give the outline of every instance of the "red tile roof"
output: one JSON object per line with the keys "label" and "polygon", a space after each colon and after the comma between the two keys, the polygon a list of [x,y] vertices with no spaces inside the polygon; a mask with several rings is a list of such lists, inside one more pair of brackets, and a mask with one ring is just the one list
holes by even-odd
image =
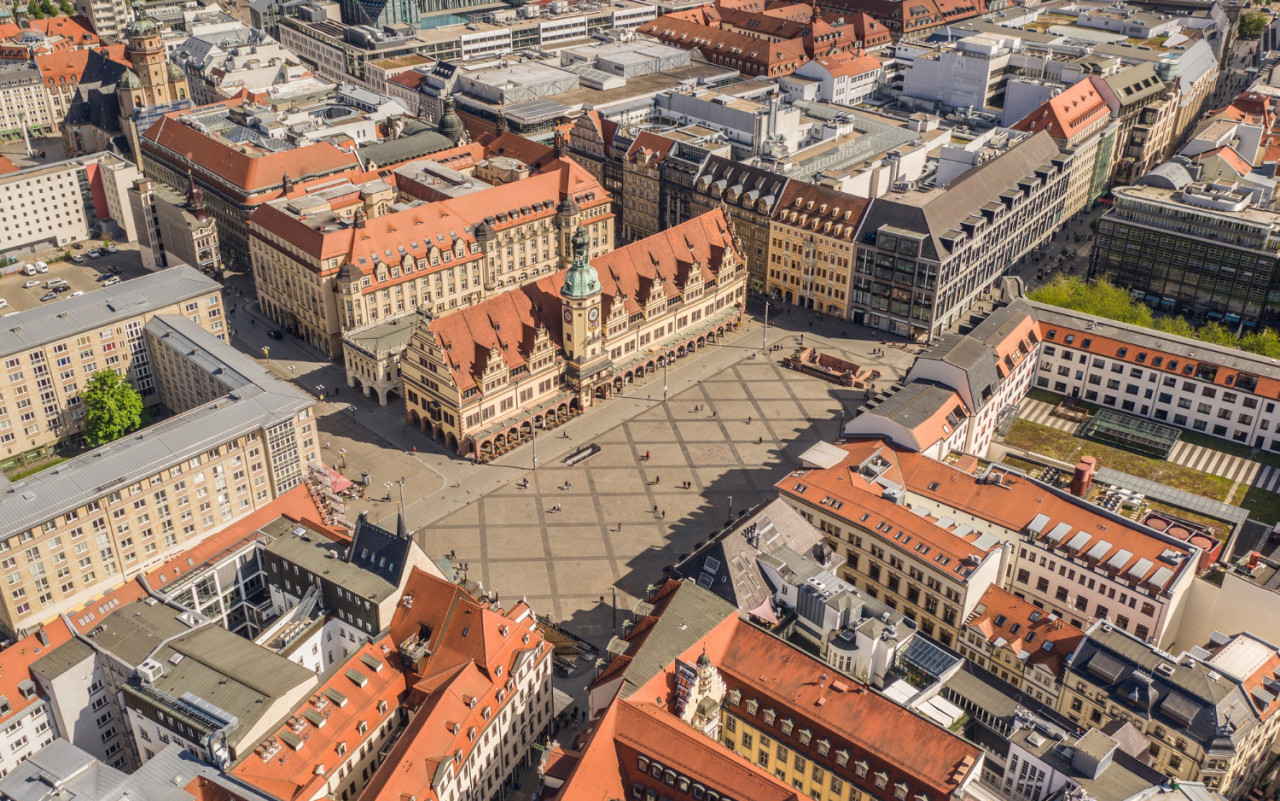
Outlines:
{"label": "red tile roof", "polygon": [[[262,203],[279,195],[283,177],[287,174],[295,180],[329,175],[360,166],[356,155],[327,142],[319,142],[280,152],[269,152],[242,145],[235,146],[204,134],[182,121],[183,111],[160,118],[142,136],[142,150],[161,156],[167,151],[191,162],[204,180],[225,187],[230,195],[250,204]],[[225,105],[240,105],[242,101],[230,100]]]}
{"label": "red tile roof", "polygon": [[0,154],[0,175],[3,175],[19,171],[20,169],[13,161],[6,156]]}
{"label": "red tile roof", "polygon": [[[969,541],[980,535],[976,531],[962,538],[939,527],[937,521],[880,497],[880,488],[858,472],[858,467],[877,453],[890,463],[893,479],[915,494],[1014,532],[1029,532],[1032,520],[1041,515],[1049,519],[1036,536],[1043,541],[1058,525],[1066,525],[1070,532],[1063,545],[1085,535],[1085,539],[1072,548],[1090,563],[1108,564],[1112,559],[1117,572],[1123,575],[1142,566],[1138,581],[1151,582],[1163,567],[1171,572],[1157,588],[1166,590],[1182,570],[1195,568],[1187,547],[1158,538],[1153,532],[1126,523],[1081,500],[1049,490],[1030,481],[1013,478],[1000,484],[984,482],[955,468],[884,441],[874,439],[836,444],[850,456],[834,468],[794,472],[776,485],[784,494],[817,504],[824,495],[845,501],[843,509],[827,509],[868,531],[883,517],[894,528],[929,543],[931,549],[918,557],[934,561],[939,552],[956,558],[966,552],[979,553]],[[1170,553],[1177,557],[1173,563],[1160,558]],[[872,514],[866,522],[860,520],[864,513]]]}
{"label": "red tile roof", "polygon": [[846,51],[815,59],[817,63],[824,67],[833,77],[856,77],[872,73],[883,68],[879,59],[869,55],[864,50],[857,51]]}
{"label": "red tile roof", "polygon": [[774,211],[774,220],[780,223],[851,242],[870,204],[870,200],[819,185],[800,181],[788,181]]}
{"label": "red tile roof", "polygon": [[[741,692],[736,704],[728,694],[724,702],[731,713],[764,730],[776,730],[778,741],[849,779],[870,795],[884,792],[874,786],[877,772],[887,772],[890,785],[905,781],[911,794],[921,793],[936,801],[948,798],[969,775],[980,756],[978,748],[850,679],[832,681],[831,668],[732,614],[679,656],[679,661],[692,665],[704,652],[729,689]],[[596,729],[563,791],[564,797],[592,801],[626,797],[636,781],[648,787],[652,779],[637,766],[641,755],[726,796],[743,799],[789,799],[801,797],[763,768],[742,758],[673,715],[675,668],[674,660],[625,700],[615,700]],[[781,722],[791,717],[795,734],[782,735]],[[857,764],[865,759],[868,769],[863,777],[856,777]],[[810,745],[800,745],[799,732],[810,731]],[[773,723],[764,723],[766,709],[777,712]],[[751,699],[760,702],[755,714],[747,709]],[[830,747],[825,755],[817,747],[823,739]],[[837,767],[842,752],[848,759],[846,767]]]}
{"label": "red tile roof", "polygon": [[[328,783],[342,763],[358,750],[388,717],[398,714],[400,698],[406,693],[406,682],[390,636],[379,641],[364,644],[342,665],[332,671],[327,681],[251,753],[244,755],[230,771],[236,778],[283,801],[306,801],[324,795]],[[295,749],[285,739],[299,737],[301,744]],[[363,735],[359,729],[362,722],[367,729]],[[364,678],[362,684],[352,673]]]}
{"label": "red tile roof", "polygon": [[1045,130],[1056,139],[1075,144],[1076,138],[1101,121],[1110,117],[1110,109],[1106,101],[1089,80],[1082,80],[1044,103],[1034,111],[1013,126],[1015,130],[1034,132]]}
{"label": "red tile roof", "polygon": [[[565,278],[561,271],[431,321],[429,328],[445,354],[456,386],[460,391],[474,386],[491,358],[501,358],[509,370],[524,364],[533,347],[535,332],[544,327],[555,344],[561,341],[559,290]],[[639,313],[653,292],[661,291],[668,297],[678,297],[696,263],[703,281],[713,280],[728,256],[731,263],[742,264],[721,210],[715,210],[594,259],[602,288],[602,316],[607,320],[616,303],[628,314]]]}
{"label": "red tile roof", "polygon": [[5,725],[23,712],[36,700],[36,695],[29,699],[25,698],[18,688],[19,683],[31,679],[30,667],[36,661],[72,639],[72,632],[63,619],[55,617],[41,626],[38,630],[14,643],[0,652],[0,694],[8,700],[9,711],[0,715],[0,723]]}
{"label": "red tile roof", "polygon": [[1197,161],[1202,161],[1209,157],[1218,156],[1240,176],[1246,175],[1252,171],[1252,166],[1232,147],[1227,145],[1201,153],[1195,157]]}
{"label": "red tile roof", "polygon": [[482,738],[485,728],[501,719],[503,710],[516,700],[512,670],[517,660],[527,654],[537,661],[550,659],[551,647],[537,628],[531,609],[522,601],[505,611],[492,609],[449,582],[416,569],[406,583],[405,598],[392,619],[389,641],[401,644],[427,634],[427,655],[412,676],[411,704],[417,707],[412,720],[362,794],[363,801],[399,801],[412,795],[423,801],[437,797],[432,787],[438,766],[449,759],[465,760]]}
{"label": "red tile roof", "polygon": [[[993,584],[984,592],[973,612],[965,622],[965,628],[978,633],[989,645],[1004,641],[999,647],[1012,651],[1016,655],[1023,653],[1027,654],[1023,664],[1027,669],[1040,664],[1055,676],[1061,676],[1066,659],[1075,649],[1086,634],[1080,629]],[[1053,644],[1050,650],[1045,650],[1046,641]]]}
{"label": "red tile roof", "polygon": [[66,52],[36,55],[34,60],[46,85],[52,87],[78,84],[85,71],[91,51],[86,49],[80,49]]}

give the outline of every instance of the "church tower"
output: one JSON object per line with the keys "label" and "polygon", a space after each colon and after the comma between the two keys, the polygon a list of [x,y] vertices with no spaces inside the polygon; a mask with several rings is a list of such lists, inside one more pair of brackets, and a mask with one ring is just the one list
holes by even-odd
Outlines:
{"label": "church tower", "polygon": [[571,385],[581,390],[592,384],[591,377],[602,375],[608,366],[603,347],[601,312],[602,289],[597,271],[590,264],[589,239],[585,229],[579,227],[572,238],[573,256],[572,264],[566,272],[561,292],[563,321],[563,344],[568,360],[567,374]]}
{"label": "church tower", "polygon": [[135,163],[142,163],[138,143],[140,122],[145,129],[147,110],[159,106],[161,111],[172,111],[190,104],[188,79],[181,68],[168,62],[161,34],[161,27],[157,20],[142,13],[125,29],[125,56],[130,65],[116,84],[116,97],[119,110],[121,130],[125,133],[133,152]]}

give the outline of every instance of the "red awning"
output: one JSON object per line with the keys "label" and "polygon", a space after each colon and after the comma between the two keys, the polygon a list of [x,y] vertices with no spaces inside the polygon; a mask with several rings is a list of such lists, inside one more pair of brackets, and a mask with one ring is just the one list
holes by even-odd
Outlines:
{"label": "red awning", "polygon": [[778,625],[778,620],[774,611],[770,598],[766,597],[760,605],[748,613],[759,619],[772,625]]}
{"label": "red awning", "polygon": [[345,477],[334,468],[326,466],[326,469],[329,474],[332,484],[332,491],[336,493],[341,492],[354,486],[354,482]]}

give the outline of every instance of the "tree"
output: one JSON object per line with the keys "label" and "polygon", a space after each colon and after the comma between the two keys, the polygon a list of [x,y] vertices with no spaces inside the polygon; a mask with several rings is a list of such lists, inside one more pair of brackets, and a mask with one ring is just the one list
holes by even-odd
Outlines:
{"label": "tree", "polygon": [[44,14],[36,0],[31,0],[28,5],[28,14],[32,19],[39,20],[44,18]]}
{"label": "tree", "polygon": [[1198,336],[1196,330],[1186,318],[1181,316],[1175,317],[1162,317],[1155,320],[1154,328],[1163,332],[1194,339]]}
{"label": "tree", "polygon": [[40,0],[40,8],[44,15],[47,16],[52,17],[57,15],[57,11],[51,0]]}
{"label": "tree", "polygon": [[59,6],[59,10],[62,15],[69,16],[74,16],[76,12],[74,6],[67,0],[60,0]]}
{"label": "tree", "polygon": [[1266,26],[1270,19],[1269,15],[1259,12],[1247,12],[1241,15],[1239,25],[1239,33],[1241,37],[1249,39],[1258,38]]}
{"label": "tree", "polygon": [[85,422],[85,438],[90,447],[96,447],[118,439],[141,426],[141,417],[143,406],[141,395],[114,370],[100,370],[92,375],[88,381],[82,397],[86,409]]}

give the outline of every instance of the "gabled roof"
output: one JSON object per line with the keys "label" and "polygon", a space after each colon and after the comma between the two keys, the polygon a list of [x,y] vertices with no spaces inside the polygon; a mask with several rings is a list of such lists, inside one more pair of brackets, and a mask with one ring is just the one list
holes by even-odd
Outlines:
{"label": "gabled roof", "polygon": [[988,643],[998,648],[1011,651],[1027,669],[1037,665],[1042,666],[1056,677],[1060,677],[1066,660],[1075,650],[1085,635],[1083,631],[1060,618],[1037,608],[993,583],[983,594],[964,626],[977,633]]}
{"label": "gabled roof", "polygon": [[1082,80],[1044,103],[1029,115],[1012,126],[1016,130],[1035,132],[1044,130],[1056,139],[1073,145],[1077,136],[1087,131],[1098,122],[1110,117],[1110,109],[1105,100],[1090,80]]}

